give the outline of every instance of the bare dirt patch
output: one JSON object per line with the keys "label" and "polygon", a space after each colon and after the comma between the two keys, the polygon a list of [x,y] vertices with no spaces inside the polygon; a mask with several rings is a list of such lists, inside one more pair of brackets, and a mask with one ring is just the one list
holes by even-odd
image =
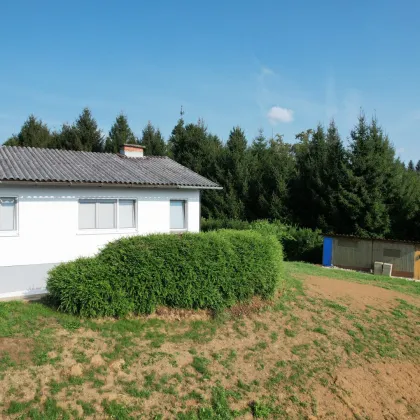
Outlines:
{"label": "bare dirt patch", "polygon": [[26,338],[0,338],[0,359],[8,356],[13,362],[17,363],[26,362],[31,359],[31,353],[34,347],[34,343],[32,339]]}
{"label": "bare dirt patch", "polygon": [[270,306],[271,302],[263,300],[260,296],[254,296],[249,302],[239,303],[227,309],[227,313],[229,313],[232,317],[249,316],[254,313],[260,312],[263,308]]}
{"label": "bare dirt patch", "polygon": [[412,363],[376,363],[356,368],[348,369],[342,368],[337,371],[336,385],[346,392],[341,392],[341,398],[353,412],[372,419],[395,418],[420,417],[420,366]]}
{"label": "bare dirt patch", "polygon": [[368,306],[372,306],[378,309],[388,309],[395,305],[395,299],[402,299],[415,305],[420,305],[420,300],[402,293],[370,285],[350,282],[343,280],[339,280],[327,277],[315,276],[303,276],[304,282],[310,292],[321,295],[331,300],[342,299],[348,302],[351,307],[364,310]]}
{"label": "bare dirt patch", "polygon": [[412,363],[391,363],[373,363],[353,368],[339,368],[334,373],[334,392],[331,392],[331,388],[320,386],[316,387],[314,394],[318,402],[318,418],[329,418],[334,412],[334,418],[402,419],[420,418],[420,383],[418,379],[420,372],[420,367]]}
{"label": "bare dirt patch", "polygon": [[[205,321],[213,319],[215,315],[214,311],[210,310],[202,310],[184,309],[159,306],[154,313],[145,317],[139,317],[137,318],[152,319],[158,319],[166,321],[171,321],[196,320]],[[264,300],[258,296],[254,296],[250,301],[236,304],[226,310],[226,313],[231,315],[232,317],[247,316],[260,311],[264,308],[270,306],[272,302]]]}
{"label": "bare dirt patch", "polygon": [[160,319],[168,321],[193,320],[207,320],[212,318],[212,311],[208,310],[201,310],[183,309],[160,306],[156,310],[153,314],[149,315],[147,318],[152,318]]}

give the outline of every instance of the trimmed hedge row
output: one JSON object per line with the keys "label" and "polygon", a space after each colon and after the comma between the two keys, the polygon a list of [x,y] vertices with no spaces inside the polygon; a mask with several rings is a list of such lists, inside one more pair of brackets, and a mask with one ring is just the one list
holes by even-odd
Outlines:
{"label": "trimmed hedge row", "polygon": [[269,221],[265,220],[259,220],[252,222],[230,219],[201,219],[201,229],[204,231],[210,231],[222,229],[228,229],[253,230],[258,231],[265,235],[270,234],[276,236],[282,245],[284,252],[284,259],[292,261],[304,261],[314,263],[321,263],[322,259],[322,249],[323,239],[321,231],[308,228],[302,228],[292,225],[285,224],[278,220]]}
{"label": "trimmed hedge row", "polygon": [[108,316],[123,316],[130,313],[147,314],[153,312],[158,305],[186,308],[202,308],[219,309],[230,306],[239,301],[245,301],[256,295],[266,298],[272,297],[281,277],[282,259],[282,248],[274,236],[261,234],[254,231],[232,231],[223,231],[194,234],[137,236],[120,239],[107,245],[96,257],[80,259],[59,265],[50,271],[47,286],[50,296],[61,311],[89,317]]}

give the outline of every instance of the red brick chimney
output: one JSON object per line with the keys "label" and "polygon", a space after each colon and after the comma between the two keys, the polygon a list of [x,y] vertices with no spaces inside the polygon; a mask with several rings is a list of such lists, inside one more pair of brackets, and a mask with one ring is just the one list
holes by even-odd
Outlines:
{"label": "red brick chimney", "polygon": [[120,154],[123,155],[127,157],[136,157],[134,158],[143,157],[144,155],[144,151],[145,147],[141,145],[135,144],[124,144],[120,150]]}

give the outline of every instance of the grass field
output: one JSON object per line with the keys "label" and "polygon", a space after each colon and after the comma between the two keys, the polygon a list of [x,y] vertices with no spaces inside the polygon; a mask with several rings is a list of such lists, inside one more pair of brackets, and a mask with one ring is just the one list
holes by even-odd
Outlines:
{"label": "grass field", "polygon": [[329,270],[303,263],[286,263],[285,284],[272,302],[254,302],[234,308],[213,318],[207,312],[164,311],[158,316],[121,320],[85,320],[58,313],[40,303],[0,302],[0,418],[23,419],[141,419],[320,418],[419,418],[420,411],[420,283],[416,283],[337,270]]}

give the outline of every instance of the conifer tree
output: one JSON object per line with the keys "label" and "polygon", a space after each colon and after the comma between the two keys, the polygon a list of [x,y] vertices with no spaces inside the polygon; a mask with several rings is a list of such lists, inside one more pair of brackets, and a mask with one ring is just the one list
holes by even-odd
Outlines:
{"label": "conifer tree", "polygon": [[207,151],[209,135],[206,127],[203,121],[199,120],[197,124],[190,123],[185,126],[182,117],[173,130],[169,142],[170,147],[173,158],[179,163],[189,168],[194,171],[201,173],[203,169],[204,163],[208,158],[206,155]]}
{"label": "conifer tree", "polygon": [[295,146],[297,176],[293,183],[292,190],[292,204],[295,210],[293,215],[298,223],[305,227],[316,228],[320,223],[325,225],[325,215],[327,211],[327,207],[325,185],[325,171],[327,159],[327,149],[324,129],[320,124],[315,130],[311,130],[300,134],[296,137],[301,141]]}
{"label": "conifer tree", "polygon": [[350,219],[349,219],[343,198],[343,192],[348,190],[349,186],[349,171],[347,154],[339,134],[338,129],[334,121],[331,121],[326,134],[326,163],[324,173],[324,187],[327,204],[323,219],[318,227],[326,233],[342,233],[349,234],[353,233]]}
{"label": "conifer tree", "polygon": [[98,128],[97,122],[93,117],[90,110],[88,108],[84,108],[82,112],[76,121],[74,126],[77,131],[80,140],[81,146],[81,150],[86,151],[98,152],[102,152],[104,145],[103,136],[101,132]]}
{"label": "conifer tree", "polygon": [[74,125],[63,124],[61,131],[58,135],[58,145],[59,149],[80,151],[84,150],[79,131]]}
{"label": "conifer tree", "polygon": [[282,135],[277,135],[270,140],[267,152],[267,160],[263,168],[263,183],[266,189],[264,200],[260,198],[260,203],[268,202],[267,214],[263,218],[275,219],[279,219],[287,222],[291,220],[290,195],[290,181],[296,176],[296,166],[293,151],[293,146],[285,142]]}
{"label": "conifer tree", "polygon": [[262,129],[261,129],[251,145],[249,159],[249,192],[246,206],[248,219],[268,218],[268,213],[269,203],[267,186],[264,181],[265,166],[267,163],[268,155],[267,142]]}
{"label": "conifer tree", "polygon": [[401,161],[397,160],[395,164],[395,169],[392,181],[394,186],[393,195],[390,200],[389,209],[391,224],[391,230],[390,237],[408,240],[420,238],[420,186],[418,174],[414,171],[406,169]]}
{"label": "conifer tree", "polygon": [[37,119],[34,115],[30,115],[26,121],[24,122],[20,131],[18,134],[13,136],[4,143],[4,145],[9,146],[34,147],[40,147],[42,148],[51,147],[52,141],[52,135],[47,125],[43,123],[40,119]]}
{"label": "conifer tree", "polygon": [[145,146],[145,155],[152,156],[165,156],[167,153],[167,149],[165,141],[159,129],[155,129],[150,120],[144,129],[143,128],[142,136],[139,143]]}
{"label": "conifer tree", "polygon": [[168,143],[168,148],[169,156],[176,160],[179,164],[183,158],[183,152],[186,146],[186,133],[185,129],[184,120],[181,111],[181,116],[177,123],[173,129],[170,137]]}
{"label": "conifer tree", "polygon": [[351,132],[350,155],[350,182],[348,188],[344,193],[347,208],[346,212],[352,221],[352,230],[354,234],[373,237],[383,237],[389,233],[391,227],[387,203],[389,190],[388,179],[392,172],[394,161],[394,151],[375,118],[369,125],[366,121],[364,114],[360,114],[357,126]]}
{"label": "conifer tree", "polygon": [[121,149],[124,144],[134,144],[138,142],[135,136],[128,123],[127,117],[123,114],[117,115],[117,117],[113,125],[110,130],[107,138],[105,144],[105,152],[112,153],[118,153]]}
{"label": "conifer tree", "polygon": [[244,131],[238,126],[232,129],[226,144],[225,167],[226,208],[228,217],[239,219],[246,219],[246,204],[248,200],[249,176],[249,155],[247,152],[247,140]]}

